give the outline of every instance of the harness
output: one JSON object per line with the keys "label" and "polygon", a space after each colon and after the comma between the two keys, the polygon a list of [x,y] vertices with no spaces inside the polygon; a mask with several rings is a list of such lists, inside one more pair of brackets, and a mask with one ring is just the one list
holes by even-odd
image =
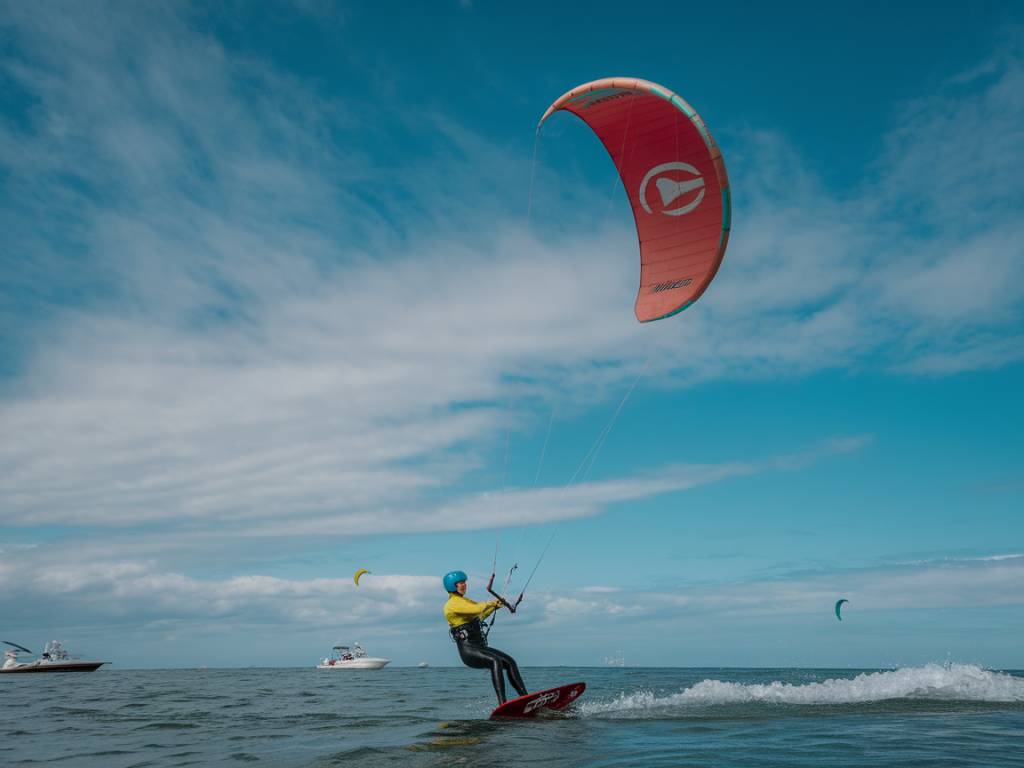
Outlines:
{"label": "harness", "polygon": [[449,629],[452,640],[458,644],[463,643],[486,647],[489,627],[477,617],[465,623]]}

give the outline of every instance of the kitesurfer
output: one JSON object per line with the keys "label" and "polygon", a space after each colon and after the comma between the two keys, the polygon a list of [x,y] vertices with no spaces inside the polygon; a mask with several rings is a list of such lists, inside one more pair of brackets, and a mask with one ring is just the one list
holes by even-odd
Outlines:
{"label": "kitesurfer", "polygon": [[505,674],[520,696],[528,694],[516,662],[510,655],[488,645],[486,629],[483,622],[503,605],[500,600],[477,602],[465,597],[468,577],[464,571],[452,571],[443,577],[444,587],[450,596],[444,607],[444,615],[450,626],[450,632],[458,648],[461,659],[467,667],[482,669],[490,669],[494,688],[500,705],[506,703]]}

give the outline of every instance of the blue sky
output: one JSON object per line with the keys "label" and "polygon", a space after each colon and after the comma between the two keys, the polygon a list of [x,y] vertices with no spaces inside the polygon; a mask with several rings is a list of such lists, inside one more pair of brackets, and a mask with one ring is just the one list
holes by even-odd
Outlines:
{"label": "blue sky", "polygon": [[[586,5],[399,4],[267,4],[4,4],[0,20],[0,531],[0,636],[32,646],[54,637],[125,666],[308,664],[335,642],[358,640],[398,663],[457,663],[442,623],[440,574],[461,567],[480,595],[496,548],[502,573],[516,560],[526,573],[552,540],[519,615],[496,624],[494,641],[527,664],[594,664],[621,649],[631,664],[873,666],[952,660],[1024,668],[1024,462],[1024,215],[1024,41],[1015,6],[851,5],[645,5],[624,21]],[[612,75],[642,76],[677,91],[700,111],[723,149],[733,187],[733,236],[721,271],[701,302],[675,318],[641,327],[632,317],[638,255],[628,206],[600,143],[567,114],[545,124],[530,198],[535,124],[549,103],[577,83]],[[569,482],[637,380],[596,459]],[[840,595],[850,600],[841,625],[830,611]],[[351,572],[372,569],[356,590]]]}

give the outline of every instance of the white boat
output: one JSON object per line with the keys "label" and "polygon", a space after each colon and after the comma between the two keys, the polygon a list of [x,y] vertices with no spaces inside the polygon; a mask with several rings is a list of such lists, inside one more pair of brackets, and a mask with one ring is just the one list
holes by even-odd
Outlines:
{"label": "white boat", "polygon": [[331,656],[323,659],[317,668],[322,669],[379,669],[390,663],[388,659],[372,657],[368,656],[358,642],[351,647],[338,645],[333,647]]}
{"label": "white boat", "polygon": [[0,668],[0,674],[19,673],[65,672],[87,672],[94,671],[107,662],[82,660],[69,654],[60,641],[54,640],[47,644],[39,658],[32,661],[22,662],[18,660],[19,655],[23,653],[35,655],[31,650],[17,644],[6,641],[0,641],[11,647],[5,651],[3,664]]}

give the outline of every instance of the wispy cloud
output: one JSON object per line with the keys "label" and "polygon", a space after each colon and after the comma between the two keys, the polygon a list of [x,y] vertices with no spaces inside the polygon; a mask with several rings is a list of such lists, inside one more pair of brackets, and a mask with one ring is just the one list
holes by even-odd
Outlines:
{"label": "wispy cloud", "polygon": [[682,584],[674,591],[636,589],[623,594],[605,593],[602,589],[584,588],[554,595],[542,595],[538,601],[545,606],[544,622],[557,625],[586,616],[617,616],[674,621],[708,621],[712,616],[722,620],[746,617],[768,621],[778,617],[828,614],[837,598],[848,598],[848,609],[869,615],[900,609],[960,609],[1024,604],[1024,555],[1012,554],[915,562],[858,569],[824,569],[816,573],[803,572],[789,576],[751,579],[740,582],[692,585]]}
{"label": "wispy cloud", "polygon": [[398,621],[414,624],[437,616],[438,578],[434,576],[376,575],[357,588],[350,578],[295,580],[256,575],[244,575],[221,580],[192,578],[179,572],[160,570],[153,562],[142,560],[61,563],[49,558],[27,566],[24,561],[0,563],[0,574],[10,583],[18,583],[20,597],[16,600],[4,599],[3,612],[8,626],[32,620],[37,616],[30,601],[43,598],[48,606],[48,615],[60,615],[62,626],[130,622],[141,627],[153,622],[185,622],[201,627],[211,619],[233,622],[286,623],[308,627],[324,627],[342,625],[381,625]]}
{"label": "wispy cloud", "polygon": [[[0,160],[16,202],[0,216],[11,249],[3,266],[9,311],[0,315],[0,335],[14,359],[0,399],[0,521],[8,525],[69,524],[104,526],[238,524],[251,533],[308,532],[322,524],[351,531],[442,530],[466,525],[468,505],[519,524],[595,514],[605,506],[765,469],[753,464],[663,468],[654,476],[613,479],[562,489],[512,490],[502,496],[432,496],[475,475],[487,446],[506,429],[531,428],[537,403],[592,405],[618,394],[649,362],[648,386],[678,386],[722,377],[791,376],[833,367],[880,366],[931,374],[998,366],[1018,359],[1024,268],[1019,195],[1024,146],[1019,140],[1021,57],[1013,48],[939,94],[914,103],[888,137],[889,152],[850,197],[830,196],[792,146],[766,131],[736,137],[730,161],[737,202],[732,247],[713,289],[680,322],[641,327],[630,321],[634,234],[616,226],[583,234],[528,231],[510,211],[508,193],[475,172],[499,156],[527,171],[530,162],[440,116],[411,137],[440,150],[400,170],[362,146],[378,126],[416,131],[384,105],[333,99],[262,60],[237,55],[198,31],[189,13],[170,6],[99,13],[73,4],[44,17],[14,3],[4,21],[13,46],[2,68],[24,108],[0,127]],[[947,173],[933,161],[966,145],[970,157]]]}
{"label": "wispy cloud", "polygon": [[[19,583],[19,592],[0,597],[0,607],[11,626],[27,619],[33,601],[43,601],[68,624],[91,625],[129,620],[139,625],[173,622],[180,628],[203,628],[211,618],[229,624],[287,622],[293,629],[354,625],[364,629],[435,626],[438,619],[438,576],[375,574],[356,587],[350,579],[282,579],[253,574],[221,579],[195,579],[178,572],[163,570],[152,561],[117,559],[87,564],[62,562],[52,554],[46,558],[17,558],[0,562],[0,577],[7,583]],[[676,590],[621,589],[599,585],[529,593],[529,609],[517,614],[515,627],[524,632],[540,624],[556,631],[564,627],[580,628],[595,620],[606,632],[613,621],[694,622],[701,624],[739,620],[767,622],[802,616],[829,615],[838,597],[848,598],[847,615],[878,616],[879,612],[979,608],[1024,604],[1024,555],[994,555],[967,559],[934,561],[722,583],[680,585]],[[484,583],[487,574],[471,574],[472,579]]]}

